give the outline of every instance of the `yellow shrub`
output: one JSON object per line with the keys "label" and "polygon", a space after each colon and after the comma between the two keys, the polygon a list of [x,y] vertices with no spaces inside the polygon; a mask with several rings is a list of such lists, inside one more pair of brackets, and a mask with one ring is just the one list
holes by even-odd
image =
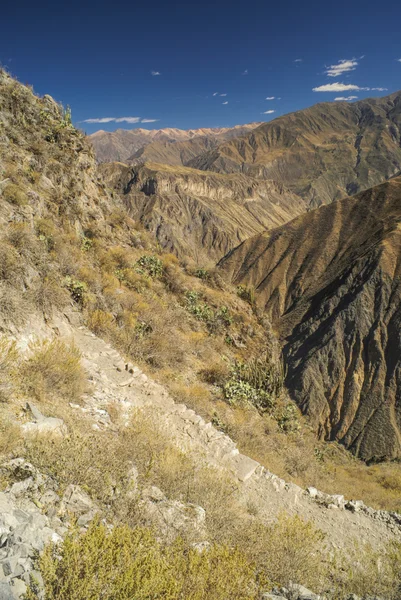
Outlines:
{"label": "yellow shrub", "polygon": [[17,206],[24,206],[28,204],[28,198],[25,192],[18,186],[14,184],[10,183],[6,187],[3,192],[3,196],[5,200]]}
{"label": "yellow shrub", "polygon": [[22,384],[26,392],[39,399],[48,398],[53,394],[63,399],[77,400],[82,396],[86,386],[86,377],[80,361],[80,354],[77,348],[72,345],[68,346],[59,340],[50,341],[46,340],[33,343],[30,347],[30,357],[22,364],[21,372]]}
{"label": "yellow shrub", "polygon": [[[61,547],[51,544],[46,548],[39,561],[39,568],[43,578],[46,600],[96,600],[100,598],[107,600],[150,600],[157,598],[172,600],[250,600],[257,597],[257,588],[254,569],[241,552],[222,546],[214,546],[202,552],[187,547],[179,541],[167,548],[160,544],[149,529],[141,528],[116,527],[110,531],[102,524],[94,521],[83,536],[76,530],[69,534]],[[39,589],[32,583],[26,599],[33,600],[41,597]]]}
{"label": "yellow shrub", "polygon": [[14,388],[15,376],[18,369],[19,355],[15,342],[10,341],[6,338],[0,338],[0,403],[9,400]]}
{"label": "yellow shrub", "polygon": [[115,327],[115,321],[113,315],[98,309],[91,313],[88,319],[88,327],[98,335],[106,334],[110,334],[112,328]]}

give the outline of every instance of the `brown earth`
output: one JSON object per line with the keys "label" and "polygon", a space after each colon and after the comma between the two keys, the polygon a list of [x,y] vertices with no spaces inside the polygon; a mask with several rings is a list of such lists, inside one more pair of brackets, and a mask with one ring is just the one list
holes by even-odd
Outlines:
{"label": "brown earth", "polygon": [[322,103],[278,118],[259,127],[246,135],[223,144],[189,162],[188,166],[204,170],[222,173],[240,173],[261,179],[271,179],[284,185],[294,193],[304,198],[312,208],[358,192],[378,184],[397,174],[401,169],[401,91],[386,97],[367,99],[350,104],[345,102],[333,103]]}
{"label": "brown earth", "polygon": [[362,458],[369,460],[401,457],[401,400],[400,396],[401,356],[400,318],[401,274],[400,260],[401,252],[401,176],[351,198],[343,199],[299,217],[288,224],[245,241],[219,264],[234,283],[254,287],[257,293],[257,300],[273,321],[282,340],[288,372],[287,384],[293,397],[310,419],[321,437],[340,441]]}
{"label": "brown earth", "polygon": [[[108,162],[117,161],[141,163],[147,160],[169,164],[183,164],[200,153],[212,148],[218,144],[244,134],[261,124],[259,122],[228,128],[207,128],[191,130],[184,130],[172,128],[149,130],[140,128],[129,130],[121,129],[111,132],[100,130],[89,136],[95,150],[98,162]],[[150,147],[145,152],[146,146]],[[159,160],[162,155],[164,160]]]}
{"label": "brown earth", "polygon": [[306,211],[306,205],[303,199],[295,196],[281,185],[270,181],[258,181],[241,174],[225,175],[200,171],[183,167],[174,167],[150,163],[133,168],[121,163],[100,164],[99,170],[105,183],[122,197],[131,217],[139,221],[156,236],[163,248],[182,257],[191,257],[198,263],[216,262],[230,250],[245,239],[268,228],[275,227]]}

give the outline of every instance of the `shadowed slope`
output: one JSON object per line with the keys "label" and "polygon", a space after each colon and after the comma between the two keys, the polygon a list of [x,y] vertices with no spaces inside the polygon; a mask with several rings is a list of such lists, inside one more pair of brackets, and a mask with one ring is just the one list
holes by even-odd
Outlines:
{"label": "shadowed slope", "polygon": [[256,287],[258,301],[278,325],[288,367],[287,382],[294,397],[304,412],[308,413],[320,435],[330,439],[338,439],[364,459],[401,457],[401,359],[401,339],[399,327],[401,316],[401,265],[401,177],[350,198],[339,201],[311,212],[274,231],[251,238],[229,254],[220,264],[234,282]]}

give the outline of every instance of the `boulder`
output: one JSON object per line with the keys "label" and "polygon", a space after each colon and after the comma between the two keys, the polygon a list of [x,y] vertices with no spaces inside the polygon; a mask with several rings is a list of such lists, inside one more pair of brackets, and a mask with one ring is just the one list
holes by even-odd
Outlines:
{"label": "boulder", "polygon": [[32,422],[25,423],[22,427],[22,431],[26,433],[40,434],[43,433],[50,433],[58,435],[64,435],[66,432],[66,427],[62,419],[51,417],[45,417],[33,403],[27,403],[27,409],[31,414],[33,418]]}

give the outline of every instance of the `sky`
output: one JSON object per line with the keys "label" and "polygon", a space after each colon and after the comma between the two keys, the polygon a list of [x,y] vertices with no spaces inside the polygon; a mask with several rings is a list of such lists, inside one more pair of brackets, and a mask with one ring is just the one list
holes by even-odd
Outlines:
{"label": "sky", "polygon": [[49,94],[71,108],[74,124],[89,133],[99,130],[175,127],[179,128],[224,127],[251,122],[266,121],[322,101],[352,101],[373,96],[382,96],[401,89],[401,21],[399,17],[399,0],[388,0],[383,6],[372,0],[304,1],[219,0],[198,2],[155,0],[151,2],[74,0],[67,3],[19,0],[4,2],[0,24],[0,63],[22,82],[30,84],[38,94]]}

